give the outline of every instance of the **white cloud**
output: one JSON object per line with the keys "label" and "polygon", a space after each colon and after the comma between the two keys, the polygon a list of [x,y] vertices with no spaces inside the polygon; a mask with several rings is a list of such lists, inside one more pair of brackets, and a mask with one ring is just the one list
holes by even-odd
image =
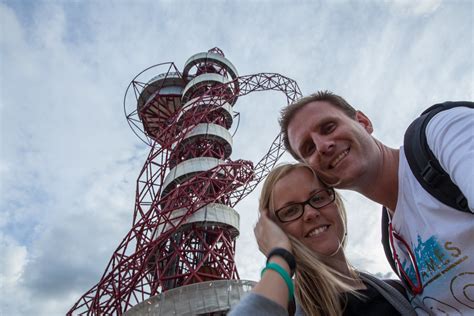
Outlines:
{"label": "white cloud", "polygon": [[2,306],[0,311],[7,310],[14,310],[16,314],[19,311],[12,300],[13,296],[24,294],[24,291],[19,291],[19,285],[22,281],[22,278],[27,261],[27,250],[25,246],[19,244],[13,239],[0,233],[0,251],[2,255],[0,259],[0,306]]}
{"label": "white cloud", "polygon": [[416,1],[404,0],[392,0],[391,2],[393,7],[397,10],[403,13],[417,15],[423,15],[430,14],[434,12],[439,8],[443,1],[441,0],[420,0]]}
{"label": "white cloud", "polygon": [[26,264],[27,252],[26,247],[18,244],[15,240],[3,235],[0,235],[0,250],[3,255],[0,259],[0,284],[2,284],[2,287],[7,288],[12,286],[16,284],[20,279],[24,271],[24,268]]}

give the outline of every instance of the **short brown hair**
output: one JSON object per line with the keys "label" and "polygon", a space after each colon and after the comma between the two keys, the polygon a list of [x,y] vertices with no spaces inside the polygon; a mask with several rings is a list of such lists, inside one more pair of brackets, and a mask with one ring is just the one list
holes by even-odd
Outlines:
{"label": "short brown hair", "polygon": [[292,149],[289,142],[288,131],[288,126],[290,122],[298,111],[308,104],[315,101],[326,101],[338,108],[348,116],[354,120],[357,112],[344,98],[329,91],[325,90],[326,91],[319,91],[308,96],[304,97],[289,105],[281,110],[281,116],[279,121],[283,138],[284,145],[288,151],[295,159],[300,160],[298,156]]}

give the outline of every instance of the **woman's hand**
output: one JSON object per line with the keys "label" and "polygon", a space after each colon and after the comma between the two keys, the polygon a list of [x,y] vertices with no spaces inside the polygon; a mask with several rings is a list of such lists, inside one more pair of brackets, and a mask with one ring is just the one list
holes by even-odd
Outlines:
{"label": "woman's hand", "polygon": [[254,233],[260,250],[266,257],[270,251],[275,248],[283,248],[291,252],[292,251],[290,241],[285,232],[273,221],[269,218],[268,214],[268,210],[261,210],[259,219],[254,229]]}

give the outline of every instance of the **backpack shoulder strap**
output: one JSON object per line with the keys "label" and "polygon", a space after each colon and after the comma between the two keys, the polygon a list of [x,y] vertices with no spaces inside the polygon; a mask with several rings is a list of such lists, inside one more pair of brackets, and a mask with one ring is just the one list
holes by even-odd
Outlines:
{"label": "backpack shoulder strap", "polygon": [[383,207],[382,210],[382,226],[381,224],[382,232],[382,243],[387,261],[388,261],[392,269],[395,273],[405,284],[409,284],[409,283],[405,278],[403,274],[399,273],[397,266],[393,257],[392,249],[389,240],[390,236],[389,235],[389,215],[387,207]]}
{"label": "backpack shoulder strap", "polygon": [[416,312],[415,311],[406,297],[405,291],[401,292],[399,290],[388,283],[381,280],[367,273],[362,273],[362,271],[359,275],[363,281],[371,286],[381,294],[385,299],[389,303],[402,315],[411,315],[415,316]]}
{"label": "backpack shoulder strap", "polygon": [[446,102],[433,105],[422,113],[421,116],[414,120],[407,130],[404,137],[404,148],[406,157],[411,170],[424,189],[434,197],[443,203],[451,207],[462,211],[469,212],[469,208],[467,200],[457,186],[451,181],[450,177],[443,169],[429,147],[427,142],[425,130],[428,123],[432,117],[442,111],[462,106],[472,108],[474,108],[474,102]]}
{"label": "backpack shoulder strap", "polygon": [[400,292],[403,296],[407,297],[407,293],[405,288],[400,280],[392,279],[384,279],[383,281],[391,286]]}
{"label": "backpack shoulder strap", "polygon": [[393,271],[398,275],[397,271],[396,264],[393,258],[391,249],[389,241],[389,219],[388,210],[384,207],[383,206],[382,213],[382,222],[381,226],[382,230],[381,232],[382,240],[382,244],[384,249],[385,255]]}

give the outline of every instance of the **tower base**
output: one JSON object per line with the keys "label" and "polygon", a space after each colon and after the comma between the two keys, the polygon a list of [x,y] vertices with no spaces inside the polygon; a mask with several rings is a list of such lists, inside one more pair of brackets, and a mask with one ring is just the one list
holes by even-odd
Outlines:
{"label": "tower base", "polygon": [[240,301],[242,297],[250,291],[257,282],[246,280],[217,280],[197,283],[170,290],[150,298],[133,307],[124,314],[126,316],[142,316],[195,315],[224,315],[235,305]]}

